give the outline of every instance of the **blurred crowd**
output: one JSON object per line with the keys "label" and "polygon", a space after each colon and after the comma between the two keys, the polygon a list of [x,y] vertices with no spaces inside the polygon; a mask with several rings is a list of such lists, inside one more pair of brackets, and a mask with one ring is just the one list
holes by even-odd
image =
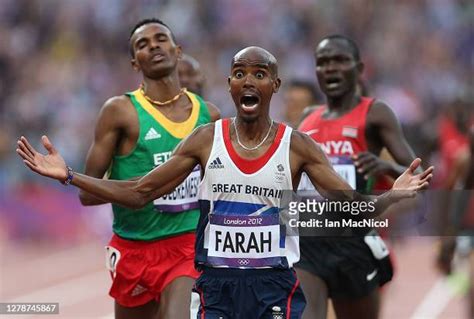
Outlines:
{"label": "blurred crowd", "polygon": [[[285,84],[295,79],[312,83],[317,89],[313,54],[316,43],[325,35],[339,33],[352,37],[360,46],[362,58],[366,65],[364,76],[370,93],[392,106],[407,131],[408,139],[421,154],[426,152],[424,139],[440,135],[434,119],[458,104],[468,109],[473,107],[472,97],[474,62],[474,2],[467,0],[402,0],[394,1],[357,0],[351,1],[314,0],[202,0],[198,1],[144,0],[0,0],[0,111],[2,123],[0,127],[0,173],[3,213],[14,195],[28,183],[34,183],[38,178],[26,170],[14,151],[17,137],[24,135],[37,142],[42,134],[47,134],[66,158],[68,164],[78,170],[82,170],[86,153],[91,141],[98,111],[107,98],[138,88],[140,77],[131,69],[127,47],[130,29],[140,19],[153,16],[161,19],[169,25],[185,52],[193,56],[200,62],[206,78],[205,98],[221,108],[223,116],[230,116],[235,112],[228,92],[226,78],[229,72],[231,57],[243,46],[259,45],[274,53],[279,62],[279,72],[283,82],[282,91],[274,97],[271,113],[279,120],[285,120],[286,113]],[[53,183],[42,180],[42,184],[55,189]]]}

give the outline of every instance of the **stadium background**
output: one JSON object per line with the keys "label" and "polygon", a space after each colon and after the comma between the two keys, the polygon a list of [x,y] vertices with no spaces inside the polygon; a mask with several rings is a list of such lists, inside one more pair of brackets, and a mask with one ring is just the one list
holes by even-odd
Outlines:
{"label": "stadium background", "polygon": [[[111,233],[110,209],[107,205],[91,208],[80,207],[76,189],[42,179],[24,168],[14,151],[16,139],[23,134],[38,144],[41,134],[47,134],[73,168],[81,172],[100,106],[107,98],[137,88],[140,78],[130,67],[127,44],[130,28],[141,18],[155,16],[165,21],[171,28],[185,52],[193,56],[200,62],[206,77],[205,97],[220,107],[224,117],[234,113],[226,82],[232,56],[243,46],[259,45],[274,53],[278,60],[284,87],[273,99],[271,112],[276,119],[283,120],[285,104],[285,84],[294,78],[315,82],[313,52],[317,42],[325,35],[339,33],[349,35],[359,44],[366,67],[364,77],[372,94],[391,105],[402,122],[410,142],[418,153],[425,154],[423,138],[437,135],[435,119],[441,112],[457,102],[473,88],[474,40],[474,2],[466,0],[335,1],[288,0],[259,1],[243,0],[161,1],[141,0],[0,0],[0,161],[0,302],[17,300],[32,301],[60,301],[62,317],[107,317],[112,311],[112,300],[107,297],[108,279],[104,266],[103,248]],[[383,308],[384,318],[455,318],[467,316],[463,300],[466,278],[461,271],[454,280],[446,281],[437,274],[433,266],[435,242],[433,238],[406,238],[396,244],[398,275],[387,290],[387,297]],[[439,290],[450,291],[430,299]],[[436,155],[430,159],[436,164]]]}

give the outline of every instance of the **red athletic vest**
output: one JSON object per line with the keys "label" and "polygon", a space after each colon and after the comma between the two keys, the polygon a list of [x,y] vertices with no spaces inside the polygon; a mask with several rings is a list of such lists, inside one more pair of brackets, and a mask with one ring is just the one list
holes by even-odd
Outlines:
{"label": "red athletic vest", "polygon": [[[354,187],[359,191],[371,192],[374,187],[374,183],[373,179],[365,180],[358,174],[353,166],[351,155],[368,150],[367,142],[365,137],[366,121],[367,114],[374,100],[373,98],[361,97],[360,103],[349,112],[338,118],[334,119],[324,119],[322,115],[327,109],[326,105],[319,107],[303,120],[298,129],[307,134],[317,142],[326,153],[337,171]],[[382,189],[380,183],[377,183],[377,189]],[[383,188],[387,187],[384,184]]]}
{"label": "red athletic vest", "polygon": [[316,142],[320,143],[327,155],[332,156],[357,154],[368,149],[365,137],[366,115],[374,99],[370,98],[362,97],[360,103],[349,112],[336,119],[325,119],[321,116],[327,110],[327,106],[319,107],[303,120],[299,127],[299,130],[311,136]]}

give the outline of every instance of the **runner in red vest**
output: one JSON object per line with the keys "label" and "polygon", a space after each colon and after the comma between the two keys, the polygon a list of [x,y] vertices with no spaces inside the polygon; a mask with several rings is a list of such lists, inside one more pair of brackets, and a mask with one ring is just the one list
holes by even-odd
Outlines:
{"label": "runner in red vest", "polygon": [[[315,108],[302,122],[298,128],[319,143],[328,156],[334,167],[352,187],[360,192],[371,193],[386,187],[375,182],[382,176],[398,177],[416,156],[406,141],[397,118],[388,105],[373,98],[361,96],[357,88],[364,65],[360,59],[358,47],[352,40],[344,36],[336,35],[324,38],[318,45],[315,52],[316,72],[320,87],[326,97],[327,105]],[[327,299],[331,297],[338,318],[377,318],[379,311],[379,287],[391,280],[393,272],[388,250],[374,230],[369,228],[359,237],[343,238],[301,237],[301,260],[297,267],[308,302],[304,318],[325,318],[327,311]],[[379,155],[385,146],[396,162],[389,162],[381,159]],[[370,246],[366,239],[367,234],[374,235],[377,240]],[[373,253],[377,245],[383,248],[383,254]],[[306,188],[304,176],[300,184],[300,188]]]}

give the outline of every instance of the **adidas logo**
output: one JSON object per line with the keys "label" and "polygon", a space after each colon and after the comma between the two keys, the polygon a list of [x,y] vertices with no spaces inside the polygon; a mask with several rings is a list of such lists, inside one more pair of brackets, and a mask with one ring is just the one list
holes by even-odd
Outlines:
{"label": "adidas logo", "polygon": [[150,128],[148,132],[147,132],[145,136],[145,140],[149,140],[154,139],[161,138],[161,136],[153,127],[151,128]]}
{"label": "adidas logo", "polygon": [[133,297],[138,295],[148,290],[144,287],[138,284],[137,285],[133,290],[131,296]]}
{"label": "adidas logo", "polygon": [[224,166],[221,161],[219,157],[218,157],[215,159],[210,163],[208,168],[211,169],[219,169],[224,168]]}

